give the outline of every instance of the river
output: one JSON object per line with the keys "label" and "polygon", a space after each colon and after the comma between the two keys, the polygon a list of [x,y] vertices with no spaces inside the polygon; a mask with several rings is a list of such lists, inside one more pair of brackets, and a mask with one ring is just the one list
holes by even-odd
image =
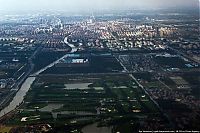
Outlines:
{"label": "river", "polygon": [[[9,105],[5,107],[5,108],[0,111],[0,117],[1,117],[10,112],[13,110],[22,103],[26,94],[30,88],[32,84],[36,78],[35,76],[39,75],[41,73],[47,69],[51,67],[57,63],[62,59],[66,57],[66,55],[64,55],[64,56],[57,60],[47,66],[43,68],[37,72],[33,74],[32,75],[32,76],[27,78],[24,82],[21,87],[17,92],[13,99],[9,104]],[[67,45],[71,47],[71,49],[70,53],[73,53],[77,51],[78,49],[72,44],[68,43],[67,38],[66,36],[64,40],[64,41]]]}
{"label": "river", "polygon": [[[68,54],[65,55],[59,59],[53,62],[47,66],[36,72],[37,73],[32,74],[32,76],[37,76],[38,75],[47,69],[51,67],[60,62],[60,60],[61,60],[68,56]],[[64,41],[67,45],[71,47],[71,51],[68,53],[73,53],[77,51],[79,49],[77,48],[72,44],[68,43],[67,39],[68,41],[68,37],[65,37]]]}
{"label": "river", "polygon": [[9,105],[2,110],[0,112],[0,117],[1,117],[6,114],[13,110],[19,105],[23,102],[24,97],[30,88],[32,83],[34,82],[35,78],[36,77],[28,77],[22,85],[20,89],[18,91],[13,99],[9,104]]}
{"label": "river", "polygon": [[112,127],[97,127],[97,123],[93,123],[93,124],[88,125],[82,128],[82,132],[85,133],[111,133],[112,131]]}
{"label": "river", "polygon": [[71,49],[70,53],[73,53],[77,51],[78,49],[78,48],[74,46],[74,45],[69,43],[68,41],[68,37],[65,37],[64,41],[67,45],[71,47]]}

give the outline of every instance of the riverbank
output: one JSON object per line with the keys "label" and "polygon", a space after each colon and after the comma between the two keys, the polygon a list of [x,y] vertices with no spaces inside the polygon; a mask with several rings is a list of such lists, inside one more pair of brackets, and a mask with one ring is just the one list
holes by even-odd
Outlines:
{"label": "riverbank", "polygon": [[[57,63],[62,59],[65,58],[66,55],[64,55],[64,56],[57,60],[47,66],[43,68],[37,72],[33,74],[29,78],[27,74],[27,76],[28,78],[25,79],[20,88],[16,93],[14,97],[14,95],[13,93],[13,97],[12,101],[10,98],[9,102],[11,102],[0,111],[0,117],[1,117],[7,114],[13,110],[20,105],[23,101],[26,94],[29,90],[32,84],[35,81],[36,77],[34,77],[38,75],[47,69],[51,67]],[[73,53],[77,51],[78,49],[72,44],[68,43],[68,38],[66,37],[65,36],[64,41],[67,45],[71,47],[71,49],[70,53]]]}

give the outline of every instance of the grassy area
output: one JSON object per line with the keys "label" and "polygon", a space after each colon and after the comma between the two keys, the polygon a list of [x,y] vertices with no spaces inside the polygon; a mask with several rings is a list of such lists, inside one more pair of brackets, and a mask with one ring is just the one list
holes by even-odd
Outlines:
{"label": "grassy area", "polygon": [[0,133],[9,133],[12,128],[13,127],[7,126],[0,126]]}
{"label": "grassy area", "polygon": [[[51,113],[46,112],[30,111],[22,111],[20,112],[9,120],[7,123],[7,124],[12,125],[20,125],[31,124],[42,123],[46,123],[44,122],[50,123],[54,121],[52,117]],[[26,118],[26,120],[24,121],[21,119]]]}
{"label": "grassy area", "polygon": [[44,107],[48,105],[47,103],[41,103],[31,102],[33,103],[28,103],[26,106],[26,108],[31,109],[39,109]]}
{"label": "grassy area", "polygon": [[[128,75],[112,76],[106,76],[108,75],[100,77],[86,77],[83,79],[84,83],[90,83],[87,89],[77,89],[79,88],[66,89],[65,85],[71,83],[71,81],[77,81],[78,84],[82,83],[82,77],[71,77],[71,79],[66,78],[58,80],[56,77],[54,81],[53,78],[46,82],[43,77],[40,78],[33,84],[31,89],[26,96],[24,104],[21,107],[21,111],[7,123],[11,124],[25,124],[38,123],[47,121],[56,122],[62,121],[69,124],[71,120],[84,120],[89,121],[97,118],[101,118],[106,119],[110,117],[114,120],[117,119],[114,117],[122,116],[126,117],[128,115],[131,117],[139,116],[144,114],[153,113],[157,111],[153,103],[145,94],[140,87],[138,87],[136,83],[132,81]],[[43,112],[40,110],[49,106],[49,104],[63,104],[57,108],[51,109],[51,111]],[[23,117],[28,117],[27,121],[23,122],[21,121]],[[53,118],[53,114],[58,113],[57,118]],[[70,112],[66,114],[62,114],[63,111]],[[96,86],[102,89],[95,89]]]}

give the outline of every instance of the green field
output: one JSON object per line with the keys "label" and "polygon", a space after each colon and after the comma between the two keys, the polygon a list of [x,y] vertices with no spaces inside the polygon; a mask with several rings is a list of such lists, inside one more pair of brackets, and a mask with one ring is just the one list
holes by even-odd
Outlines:
{"label": "green field", "polygon": [[[38,123],[44,123],[46,122],[54,124],[56,123],[59,124],[63,123],[66,124],[84,125],[88,123],[97,122],[104,123],[104,125],[102,126],[115,125],[121,121],[125,121],[127,123],[123,126],[131,126],[126,124],[135,119],[137,121],[142,118],[154,113],[155,115],[159,112],[157,108],[154,104],[150,99],[134,81],[127,75],[104,76],[80,76],[57,78],[59,77],[49,77],[47,81],[47,77],[40,77],[35,81],[27,95],[26,95],[24,104],[20,108],[17,114],[7,124],[16,125],[14,124],[20,125]],[[22,121],[24,117],[27,117],[26,121]],[[110,118],[105,122],[104,120]]]}

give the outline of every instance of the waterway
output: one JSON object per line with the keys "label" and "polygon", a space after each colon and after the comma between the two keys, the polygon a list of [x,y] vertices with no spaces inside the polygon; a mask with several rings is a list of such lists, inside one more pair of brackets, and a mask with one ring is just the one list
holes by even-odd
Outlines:
{"label": "waterway", "polygon": [[0,112],[0,117],[1,117],[6,114],[13,110],[23,102],[24,97],[30,88],[32,83],[34,82],[35,78],[36,77],[28,77],[22,85],[20,89],[18,91],[13,99],[9,104],[9,105],[2,110]]}
{"label": "waterway", "polygon": [[112,131],[112,127],[97,127],[97,123],[93,123],[95,124],[86,125],[88,126],[83,127],[82,132],[85,133],[111,133]]}
{"label": "waterway", "polygon": [[67,45],[71,47],[71,52],[69,53],[73,53],[77,51],[78,49],[78,48],[74,46],[74,45],[69,43],[68,41],[68,37],[65,37],[64,41]]}
{"label": "waterway", "polygon": [[[35,79],[37,79],[34,77],[38,75],[47,69],[51,67],[57,63],[62,59],[66,57],[66,55],[62,57],[54,62],[43,68],[37,72],[32,75],[32,76],[27,78],[24,82],[21,87],[17,92],[13,99],[9,104],[9,105],[5,107],[5,108],[0,111],[0,117],[1,117],[10,112],[13,110],[22,103],[26,94],[30,88]],[[70,53],[73,53],[77,51],[79,49],[77,48],[72,44],[68,43],[67,38],[68,37],[65,37],[64,42],[71,47],[71,49]]]}
{"label": "waterway", "polygon": [[[32,76],[36,76],[43,72],[47,69],[51,67],[60,62],[60,60],[61,60],[68,56],[68,54],[65,55],[59,59],[53,62],[47,66],[36,72],[37,73],[32,74]],[[67,45],[71,47],[71,51],[68,53],[73,53],[77,51],[79,49],[76,47],[72,44],[68,43],[67,39],[68,41],[68,37],[65,37],[64,41]]]}

